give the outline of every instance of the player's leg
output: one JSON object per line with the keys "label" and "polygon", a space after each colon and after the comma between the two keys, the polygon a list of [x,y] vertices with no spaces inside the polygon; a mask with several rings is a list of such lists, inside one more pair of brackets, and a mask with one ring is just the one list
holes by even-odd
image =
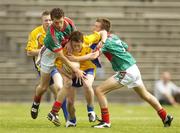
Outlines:
{"label": "player's leg", "polygon": [[[54,89],[53,90],[57,91],[55,94],[54,92],[54,96],[57,97],[57,96],[58,91],[62,89],[63,85],[63,79],[61,75],[57,69],[55,67],[51,73],[51,76],[53,80],[53,85]],[[66,101],[66,97],[62,104],[62,108],[65,120],[66,121],[67,121],[68,115]]]}
{"label": "player's leg", "polygon": [[101,110],[101,111],[102,123],[101,121],[98,125],[92,126],[95,128],[109,128],[110,126],[110,118],[108,108],[108,104],[105,94],[106,94],[111,91],[123,87],[123,85],[117,81],[118,80],[114,77],[117,75],[115,75],[109,78],[105,81],[101,83],[98,87],[95,88],[95,93],[97,97]]}
{"label": "player's leg", "polygon": [[38,86],[36,87],[34,99],[31,109],[31,117],[34,119],[36,119],[38,115],[38,111],[41,99],[41,97],[47,89],[49,85],[50,78],[50,74],[48,73],[41,72],[40,82]]}
{"label": "player's leg", "polygon": [[94,74],[91,74],[87,72],[86,78],[87,77],[83,82],[84,93],[87,103],[87,108],[89,120],[89,122],[95,122],[96,120],[96,115],[94,111],[94,91],[92,85],[94,81]]}
{"label": "player's leg", "polygon": [[51,85],[49,87],[50,91],[53,95],[54,101],[57,97],[58,89],[54,84],[54,80],[52,84],[52,81],[54,79],[51,79],[50,82]]}
{"label": "player's leg", "polygon": [[153,95],[148,92],[143,83],[140,72],[137,66],[135,65],[133,65],[133,66],[127,69],[126,72],[127,73],[125,77],[130,81],[127,86],[129,87],[127,88],[133,88],[139,96],[150,104],[157,112],[161,118],[164,124],[164,126],[170,126],[171,122],[173,118],[171,116],[167,115],[166,111],[164,110],[158,101]]}
{"label": "player's leg", "polygon": [[75,100],[76,88],[72,87],[68,89],[67,100],[67,106],[69,114],[68,119],[66,123],[66,127],[75,127],[76,125],[76,120],[75,109],[75,105],[74,107]]}
{"label": "player's leg", "polygon": [[135,87],[134,88],[134,89],[138,94],[140,97],[146,101],[155,109],[162,120],[164,125],[164,127],[168,127],[170,126],[173,119],[173,117],[167,114],[165,110],[165,108],[164,110],[158,101],[152,94],[147,91],[144,85],[141,86]]}
{"label": "player's leg", "polygon": [[64,100],[67,95],[67,90],[68,92],[67,88],[70,88],[72,83],[71,81],[72,80],[66,77],[67,76],[62,75],[63,79],[63,88],[58,91],[57,98],[53,105],[52,109],[48,115],[47,118],[53,123],[57,126],[60,126],[59,118],[58,117],[58,113],[62,106]]}

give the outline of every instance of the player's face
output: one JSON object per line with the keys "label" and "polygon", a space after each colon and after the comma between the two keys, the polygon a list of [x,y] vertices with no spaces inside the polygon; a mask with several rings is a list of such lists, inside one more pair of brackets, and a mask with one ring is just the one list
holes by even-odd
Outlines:
{"label": "player's face", "polygon": [[64,17],[62,17],[59,19],[54,18],[53,20],[53,24],[57,29],[62,30],[62,29],[64,25]]}
{"label": "player's face", "polygon": [[82,42],[79,42],[71,41],[71,45],[74,52],[80,52],[82,48]]}
{"label": "player's face", "polygon": [[50,17],[50,15],[44,15],[46,16],[42,16],[42,23],[45,29],[47,29],[47,27],[51,25],[52,21]]}
{"label": "player's face", "polygon": [[98,32],[101,31],[101,23],[99,22],[95,22],[94,26],[93,27],[93,31],[94,31]]}

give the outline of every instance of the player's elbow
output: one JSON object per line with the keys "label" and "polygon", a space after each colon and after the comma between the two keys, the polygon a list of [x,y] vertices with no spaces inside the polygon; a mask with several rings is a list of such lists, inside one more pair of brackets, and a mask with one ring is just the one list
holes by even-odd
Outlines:
{"label": "player's elbow", "polygon": [[28,51],[26,52],[27,56],[33,56],[31,51]]}

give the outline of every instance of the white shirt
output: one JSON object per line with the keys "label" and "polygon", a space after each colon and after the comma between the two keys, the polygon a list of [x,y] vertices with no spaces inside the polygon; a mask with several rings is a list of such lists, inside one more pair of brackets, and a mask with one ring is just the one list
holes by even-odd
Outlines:
{"label": "white shirt", "polygon": [[180,88],[178,87],[172,82],[171,81],[165,84],[164,84],[162,80],[160,80],[155,83],[155,88],[154,93],[155,97],[159,100],[163,100],[167,98],[163,95],[165,94],[174,95],[178,93],[180,93]]}

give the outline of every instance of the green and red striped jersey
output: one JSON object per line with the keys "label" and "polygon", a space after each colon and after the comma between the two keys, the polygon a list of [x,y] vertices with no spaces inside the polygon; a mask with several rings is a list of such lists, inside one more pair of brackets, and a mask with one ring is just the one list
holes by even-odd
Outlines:
{"label": "green and red striped jersey", "polygon": [[130,67],[137,62],[135,60],[133,57],[127,50],[128,46],[125,42],[121,41],[119,37],[117,35],[111,34],[110,34],[107,39],[101,50],[111,63],[112,65],[113,70],[116,71],[124,71]]}
{"label": "green and red striped jersey", "polygon": [[55,52],[57,52],[61,50],[62,48],[63,50],[63,48],[68,41],[69,39],[70,34],[76,29],[74,24],[72,20],[66,17],[64,17],[64,28],[60,31],[53,27],[55,26],[51,25],[48,29],[46,36],[44,40],[44,44],[46,47],[47,48],[52,51]]}

